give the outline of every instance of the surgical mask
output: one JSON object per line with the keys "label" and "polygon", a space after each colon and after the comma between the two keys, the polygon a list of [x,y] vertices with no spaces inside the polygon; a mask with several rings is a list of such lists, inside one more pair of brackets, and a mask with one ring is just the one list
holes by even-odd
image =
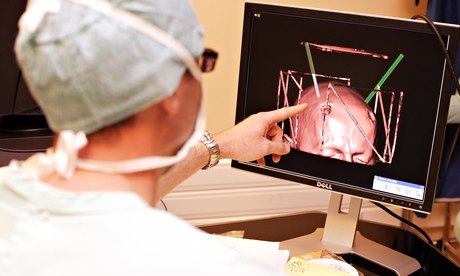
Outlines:
{"label": "surgical mask", "polygon": [[[69,130],[61,131],[56,146],[44,153],[34,155],[22,164],[22,168],[30,170],[40,176],[54,172],[68,179],[72,177],[75,168],[106,173],[132,173],[156,169],[173,165],[184,159],[199,140],[205,128],[205,120],[203,104],[201,104],[193,133],[174,156],[149,156],[120,161],[103,161],[78,158],[78,151],[87,144],[86,135],[82,132],[75,133]],[[96,0],[65,0],[79,4],[121,21],[137,31],[141,32],[174,51],[181,59],[196,80],[201,82],[201,72],[193,56],[178,42],[171,36],[155,26],[139,17],[116,7],[106,1]],[[32,30],[37,27],[45,13],[59,11],[59,0],[48,0],[46,1],[36,1],[22,17],[20,22],[21,26]]]}

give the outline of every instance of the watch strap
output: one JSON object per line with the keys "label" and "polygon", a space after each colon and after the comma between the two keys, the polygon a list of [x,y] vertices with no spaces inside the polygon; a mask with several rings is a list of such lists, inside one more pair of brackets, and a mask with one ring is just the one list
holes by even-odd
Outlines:
{"label": "watch strap", "polygon": [[201,141],[207,148],[209,152],[209,160],[207,164],[207,165],[202,168],[204,170],[209,169],[215,166],[219,163],[220,155],[220,151],[219,147],[217,143],[212,136],[212,135],[209,131],[205,131],[200,139],[200,143]]}

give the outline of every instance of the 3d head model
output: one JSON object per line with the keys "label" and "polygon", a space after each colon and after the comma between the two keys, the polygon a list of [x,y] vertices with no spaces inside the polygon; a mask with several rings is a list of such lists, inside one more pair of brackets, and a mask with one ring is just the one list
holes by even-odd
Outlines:
{"label": "3d head model", "polygon": [[308,103],[308,107],[304,112],[300,114],[298,120],[297,143],[296,148],[302,151],[323,156],[356,163],[371,165],[375,165],[375,158],[373,152],[373,146],[376,135],[376,118],[374,113],[358,92],[351,88],[342,84],[330,82],[325,82],[318,85],[320,95],[318,98],[313,86],[308,87],[302,91],[299,103]]}

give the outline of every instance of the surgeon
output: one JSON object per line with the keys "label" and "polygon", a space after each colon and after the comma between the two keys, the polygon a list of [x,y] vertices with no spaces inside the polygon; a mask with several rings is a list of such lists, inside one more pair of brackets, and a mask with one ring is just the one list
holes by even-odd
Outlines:
{"label": "surgeon", "polygon": [[373,145],[375,141],[377,124],[375,115],[359,93],[350,87],[338,83],[330,82],[323,82],[318,85],[319,90],[319,94],[316,93],[314,86],[307,87],[302,93],[298,103],[306,103],[310,106],[299,115],[299,119],[297,137],[297,143],[296,148],[306,152],[349,162],[371,165],[375,164]]}
{"label": "surgeon", "polygon": [[177,184],[197,170],[212,168],[222,157],[244,161],[257,160],[264,166],[264,156],[271,155],[275,162],[291,148],[282,141],[281,130],[275,124],[306,109],[304,105],[253,115],[230,130],[214,136],[204,129],[200,66],[211,62],[202,44],[203,31],[188,0],[35,0],[30,2],[19,23],[20,28],[15,47],[17,59],[31,92],[43,111],[52,130],[56,132],[55,145],[45,153],[37,154],[24,161],[14,161],[8,166],[0,169],[0,275],[252,275],[279,275],[283,273],[240,254],[175,216],[152,207]]}

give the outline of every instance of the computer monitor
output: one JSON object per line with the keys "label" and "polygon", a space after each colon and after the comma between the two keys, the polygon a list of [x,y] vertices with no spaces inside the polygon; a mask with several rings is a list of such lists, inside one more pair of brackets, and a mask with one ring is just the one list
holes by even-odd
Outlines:
{"label": "computer monitor", "polygon": [[[362,198],[429,214],[433,206],[447,115],[453,80],[446,67],[446,59],[433,31],[423,21],[382,17],[305,8],[252,3],[246,3],[245,7],[236,116],[236,123],[255,113],[303,103],[309,104],[306,111],[278,125],[284,130],[284,137],[293,149],[276,164],[267,160],[266,167],[260,168],[256,162],[244,162],[232,161],[232,167],[280,178],[332,191],[331,201],[321,242],[323,246],[358,250],[355,234]],[[454,58],[459,32],[458,26],[438,24],[438,29],[451,57]],[[342,194],[352,196],[349,211],[346,215],[341,210]],[[377,257],[376,262],[385,262]]]}
{"label": "computer monitor", "polygon": [[0,7],[2,11],[2,15],[0,18],[0,36],[1,40],[0,54],[2,61],[0,64],[0,84],[2,89],[0,104],[0,116],[24,114],[33,115],[38,115],[42,113],[31,96],[29,91],[23,79],[19,68],[17,64],[14,52],[14,44],[18,30],[18,21],[26,6],[27,0],[18,0],[13,2],[1,2]]}
{"label": "computer monitor", "polygon": [[0,66],[0,160],[0,166],[8,164],[11,159],[23,159],[36,152],[43,151],[52,144],[52,133],[41,110],[31,95],[23,78],[20,70],[17,64],[14,52],[14,43],[18,30],[18,21],[26,6],[28,0],[17,0],[13,1],[0,1],[0,8],[1,13],[0,20],[0,55],[1,59]]}

